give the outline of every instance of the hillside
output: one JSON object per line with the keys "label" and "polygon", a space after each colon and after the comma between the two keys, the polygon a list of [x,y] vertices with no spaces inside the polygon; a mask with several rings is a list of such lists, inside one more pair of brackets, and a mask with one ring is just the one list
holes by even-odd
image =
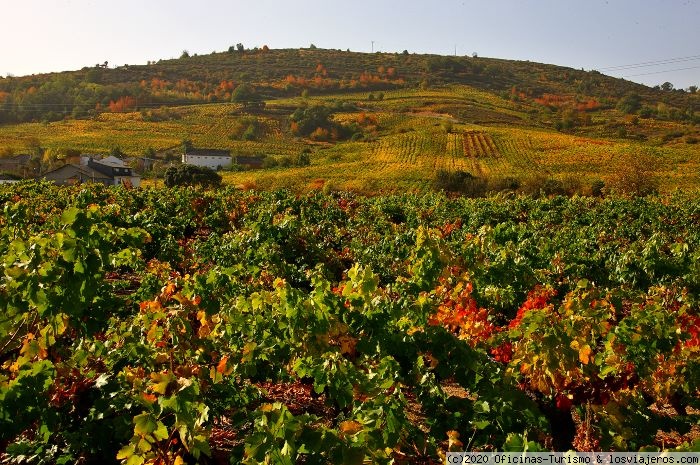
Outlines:
{"label": "hillside", "polygon": [[[164,160],[176,158],[182,140],[190,140],[196,146],[231,150],[234,154],[267,156],[267,169],[224,175],[227,182],[268,188],[283,187],[301,190],[325,185],[371,193],[380,190],[423,190],[433,188],[437,171],[469,173],[478,179],[479,190],[515,189],[538,192],[546,182],[555,191],[590,193],[591,183],[615,181],[629,158],[654,162],[647,166],[660,190],[695,187],[699,184],[698,115],[700,94],[652,88],[599,74],[544,64],[483,58],[381,53],[371,54],[315,49],[238,51],[234,48],[228,52],[166,60],[144,66],[94,67],[63,73],[0,79],[0,153],[34,152],[45,165],[57,164],[67,154],[78,152],[105,153],[116,150],[126,155],[154,154]],[[311,108],[320,105],[327,109],[329,119],[306,132],[296,130],[290,118],[298,108]],[[301,168],[273,168],[303,151],[310,153],[311,165]]]}
{"label": "hillside", "polygon": [[147,65],[107,68],[102,64],[76,71],[23,77],[0,78],[0,121],[11,122],[56,118],[60,116],[87,114],[98,105],[107,109],[110,102],[126,96],[134,98],[138,107],[178,103],[196,103],[229,100],[232,89],[244,81],[258,86],[261,93],[269,97],[298,95],[299,87],[323,93],[350,90],[411,87],[420,85],[463,84],[495,92],[506,92],[523,99],[547,99],[549,95],[575,97],[579,100],[593,97],[609,105],[628,93],[639,94],[644,104],[655,105],[663,103],[685,113],[689,110],[698,111],[698,98],[680,90],[665,91],[606,76],[595,71],[588,72],[546,64],[475,57],[454,57],[431,55],[377,53],[373,54],[315,49],[294,49],[274,50],[257,50],[234,51],[160,61]]}

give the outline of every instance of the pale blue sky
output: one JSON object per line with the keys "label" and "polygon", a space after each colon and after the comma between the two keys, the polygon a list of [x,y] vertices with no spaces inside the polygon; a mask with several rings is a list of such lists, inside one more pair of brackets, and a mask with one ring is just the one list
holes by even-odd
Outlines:
{"label": "pale blue sky", "polygon": [[[107,60],[111,65],[144,64],[149,60],[176,57],[184,50],[200,54],[224,50],[240,41],[247,47],[267,45],[272,48],[306,47],[313,42],[317,47],[370,52],[373,40],[375,51],[453,54],[466,55],[476,52],[481,56],[537,61],[587,69],[599,69],[609,74],[652,85],[668,81],[681,88],[700,84],[700,0],[452,0],[434,1],[353,0],[341,2],[317,0],[280,1],[276,0],[227,1],[223,0],[0,0],[0,74],[24,75],[34,73],[77,69]],[[667,60],[667,64],[605,71],[607,67],[652,62]]]}

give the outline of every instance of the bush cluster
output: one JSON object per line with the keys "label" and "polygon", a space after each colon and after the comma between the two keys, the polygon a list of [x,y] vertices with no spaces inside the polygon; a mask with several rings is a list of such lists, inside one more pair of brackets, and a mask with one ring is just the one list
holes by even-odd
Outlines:
{"label": "bush cluster", "polygon": [[222,178],[219,174],[209,168],[186,164],[178,166],[172,166],[167,169],[164,174],[164,183],[166,187],[183,186],[189,185],[192,186],[220,186]]}

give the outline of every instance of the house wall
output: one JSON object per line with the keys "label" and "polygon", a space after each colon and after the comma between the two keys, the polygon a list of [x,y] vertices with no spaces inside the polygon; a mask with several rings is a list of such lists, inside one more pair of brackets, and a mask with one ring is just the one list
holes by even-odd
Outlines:
{"label": "house wall", "polygon": [[189,164],[202,167],[206,167],[215,170],[220,167],[227,168],[231,166],[232,162],[232,157],[228,156],[212,156],[194,155],[182,154],[182,163]]}

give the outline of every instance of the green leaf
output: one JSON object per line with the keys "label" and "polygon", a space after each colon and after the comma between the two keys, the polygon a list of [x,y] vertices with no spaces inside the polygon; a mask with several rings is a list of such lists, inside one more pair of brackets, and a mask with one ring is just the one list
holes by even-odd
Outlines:
{"label": "green leaf", "polygon": [[364,462],[365,454],[363,449],[359,448],[344,448],[342,454],[343,465],[362,465]]}
{"label": "green leaf", "polygon": [[133,455],[131,456],[130,456],[125,465],[141,465],[146,462],[145,461],[143,457],[139,455]]}
{"label": "green leaf", "polygon": [[76,218],[80,212],[80,208],[72,207],[65,210],[64,211],[61,216],[61,223],[67,225],[73,224],[75,222]]}
{"label": "green leaf", "polygon": [[152,414],[148,413],[144,413],[134,417],[134,433],[140,435],[148,435],[154,432],[157,427],[157,423],[155,419]]}
{"label": "green leaf", "polygon": [[130,443],[120,449],[116,457],[119,461],[120,460],[126,459],[132,456],[135,452],[135,447],[133,443]]}
{"label": "green leaf", "polygon": [[138,441],[137,447],[139,451],[143,452],[147,452],[151,450],[152,448],[151,444],[144,438],[143,438]]}
{"label": "green leaf", "polygon": [[156,430],[153,433],[154,438],[158,440],[164,440],[168,438],[169,436],[168,430],[166,426],[160,421],[158,421]]}
{"label": "green leaf", "polygon": [[86,273],[85,272],[85,265],[83,261],[79,260],[75,261],[74,266],[73,268],[75,273],[82,274]]}
{"label": "green leaf", "polygon": [[472,423],[476,429],[477,428],[478,430],[482,430],[486,428],[491,425],[491,422],[484,420],[482,421],[473,421]]}

